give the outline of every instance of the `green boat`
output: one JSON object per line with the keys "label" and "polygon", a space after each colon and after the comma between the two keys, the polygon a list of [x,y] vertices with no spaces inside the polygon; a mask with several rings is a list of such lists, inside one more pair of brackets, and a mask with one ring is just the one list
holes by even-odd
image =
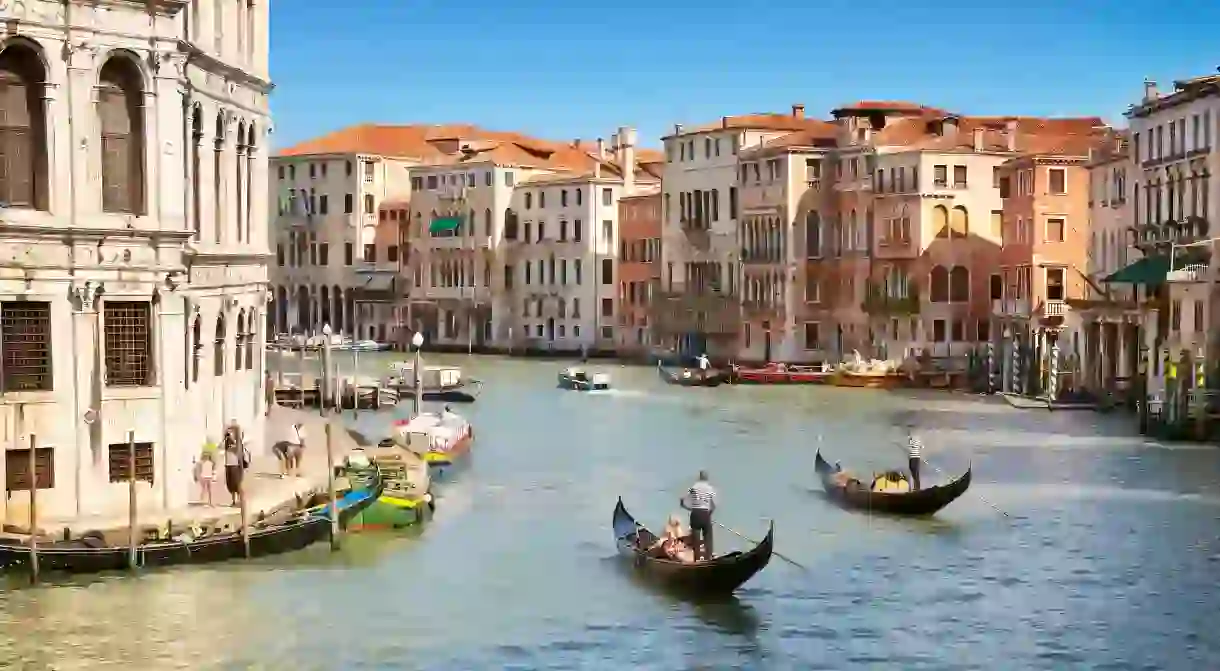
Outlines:
{"label": "green boat", "polygon": [[375,465],[380,474],[384,489],[378,499],[350,520],[349,530],[379,530],[403,528],[421,523],[430,517],[435,507],[430,491],[430,480],[427,464],[418,456],[400,447],[378,447],[350,457],[349,464],[358,469],[363,461]]}

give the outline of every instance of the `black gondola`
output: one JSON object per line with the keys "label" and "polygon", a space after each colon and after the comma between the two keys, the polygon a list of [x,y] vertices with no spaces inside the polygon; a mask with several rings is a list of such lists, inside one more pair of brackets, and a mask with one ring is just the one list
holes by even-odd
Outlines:
{"label": "black gondola", "polygon": [[727,376],[723,371],[715,370],[702,371],[689,369],[684,369],[679,373],[668,370],[658,362],[658,371],[662,379],[668,384],[686,387],[717,387],[727,382]]}
{"label": "black gondola", "polygon": [[637,522],[626,510],[620,497],[613,514],[613,528],[619,555],[628,560],[642,573],[669,588],[689,595],[705,597],[728,595],[764,568],[770,561],[773,551],[774,522],[759,545],[746,552],[732,552],[707,561],[688,564],[652,556],[646,551],[657,541],[657,536]]}
{"label": "black gondola", "polygon": [[477,396],[460,388],[449,388],[445,389],[422,390],[422,401],[434,402],[457,403],[473,403],[477,400]]}
{"label": "black gondola", "polygon": [[970,467],[960,478],[946,484],[902,493],[873,492],[863,483],[857,487],[838,484],[833,478],[836,469],[823,459],[819,450],[815,457],[815,469],[820,478],[827,497],[841,507],[902,516],[931,516],[962,495],[970,486],[972,475]]}
{"label": "black gondola", "polygon": [[[136,547],[135,567],[142,568],[221,562],[247,557],[241,531],[207,535],[190,540],[159,540],[142,543]],[[95,573],[130,569],[130,547],[106,545],[99,534],[87,534],[80,538],[39,544],[37,551],[40,571],[52,573]],[[329,537],[331,528],[328,505],[303,510],[287,521],[271,524],[253,524],[248,531],[250,558],[276,555],[299,550]],[[373,476],[366,487],[341,496],[339,502],[339,519],[341,525],[375,501],[380,495],[384,486],[379,477]],[[0,541],[0,570],[28,572],[31,566],[30,548],[23,541]]]}

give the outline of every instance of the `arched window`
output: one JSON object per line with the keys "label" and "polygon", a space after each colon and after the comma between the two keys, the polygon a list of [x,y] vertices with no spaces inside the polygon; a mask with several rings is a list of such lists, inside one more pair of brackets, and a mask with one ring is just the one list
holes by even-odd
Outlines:
{"label": "arched window", "polygon": [[215,330],[213,360],[214,358],[214,376],[219,377],[224,375],[226,368],[226,328],[224,316],[222,312],[217,318]]}
{"label": "arched window", "polygon": [[254,351],[254,347],[256,343],[256,336],[258,320],[256,311],[252,309],[249,314],[247,321],[247,330],[245,334],[245,370],[253,370]]}
{"label": "arched window", "polygon": [[38,52],[23,42],[14,41],[3,47],[0,53],[0,154],[3,158],[3,168],[0,172],[0,206],[48,210],[47,185],[47,153],[45,127],[44,100],[45,69]]}
{"label": "arched window", "polygon": [[242,242],[245,228],[243,217],[245,208],[243,202],[245,191],[245,184],[243,174],[245,168],[244,163],[245,152],[246,128],[244,120],[239,120],[235,140],[234,182],[235,196],[234,203],[235,213],[234,227],[236,242]]}
{"label": "arched window", "polygon": [[485,210],[485,231],[484,235],[489,236],[489,237],[493,235],[493,228],[492,213],[489,208]]}
{"label": "arched window", "polygon": [[937,238],[949,238],[949,214],[947,208],[942,205],[933,206],[933,229]]}
{"label": "arched window", "polygon": [[342,288],[335,284],[331,292],[332,314],[332,327],[336,333],[343,332],[346,327],[343,313],[342,294]]}
{"label": "arched window", "polygon": [[958,205],[952,209],[950,217],[950,238],[967,238],[969,231],[969,220],[967,211],[964,206]]}
{"label": "arched window", "polygon": [[371,194],[364,194],[364,214],[373,214],[376,210],[376,205],[374,196]]}
{"label": "arched window", "polygon": [[242,370],[243,360],[242,354],[245,343],[244,339],[246,330],[246,314],[244,309],[239,312],[236,324],[235,337],[235,359],[234,364],[235,370]]}
{"label": "arched window", "polygon": [[327,324],[331,322],[332,315],[331,312],[331,304],[329,294],[329,287],[324,285],[320,289],[320,319],[323,324]]}
{"label": "arched window", "polygon": [[956,303],[969,301],[970,287],[970,274],[968,269],[963,266],[954,266],[949,273],[949,301]]}
{"label": "arched window", "polygon": [[196,315],[193,320],[192,332],[191,363],[191,371],[189,377],[192,382],[197,383],[199,379],[203,344],[201,334],[201,317]]}
{"label": "arched window", "polygon": [[255,123],[251,122],[247,128],[246,149],[246,163],[244,175],[245,183],[245,198],[243,219],[245,227],[245,238],[249,243],[252,239],[253,189],[254,191],[253,176],[256,168],[257,152],[257,136]]}
{"label": "arched window", "polygon": [[223,203],[222,156],[225,143],[225,119],[223,111],[218,111],[215,123],[213,169],[213,196],[214,200],[213,207],[213,241],[217,243],[221,241],[222,222],[224,210]]}
{"label": "arched window", "polygon": [[466,219],[463,223],[464,230],[461,235],[472,236],[476,235],[476,214],[475,210],[471,209]]}
{"label": "arched window", "polygon": [[937,303],[947,302],[949,299],[949,271],[943,266],[938,265],[933,267],[930,273],[929,284],[929,298],[930,302]]}
{"label": "arched window", "polygon": [[190,151],[190,199],[191,214],[194,236],[197,240],[201,234],[202,215],[200,179],[201,159],[201,147],[203,140],[203,114],[201,106],[197,104],[192,107],[192,133]]}
{"label": "arched window", "polygon": [[524,205],[525,209],[530,209],[532,206],[532,193],[528,192],[524,194]]}

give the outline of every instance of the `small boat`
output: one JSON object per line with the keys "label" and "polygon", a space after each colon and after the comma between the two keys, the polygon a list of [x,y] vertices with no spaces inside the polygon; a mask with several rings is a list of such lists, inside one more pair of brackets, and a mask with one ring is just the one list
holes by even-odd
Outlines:
{"label": "small boat", "polygon": [[631,562],[637,570],[666,587],[694,596],[724,596],[731,593],[768,565],[773,553],[774,522],[760,543],[746,552],[733,552],[705,561],[688,564],[651,555],[649,551],[658,537],[640,524],[626,511],[620,497],[613,513],[613,526],[618,554]]}
{"label": "small boat", "polygon": [[420,455],[429,466],[443,467],[451,465],[468,454],[474,439],[473,428],[464,418],[447,410],[440,413],[421,413],[409,420],[400,420],[394,423],[394,443]]}
{"label": "small boat", "polygon": [[907,378],[901,374],[890,372],[857,372],[841,370],[832,375],[831,382],[834,386],[873,389],[891,389],[899,387],[906,382]]}
{"label": "small boat", "polygon": [[731,381],[735,384],[776,384],[780,385],[791,384],[825,384],[831,381],[835,373],[829,366],[815,367],[811,366],[791,365],[780,363],[771,363],[761,368],[746,368],[734,365],[731,372]]}
{"label": "small boat", "polygon": [[376,448],[355,453],[348,458],[348,465],[375,465],[384,485],[381,495],[352,519],[348,528],[355,530],[398,529],[417,524],[428,518],[435,509],[434,499],[430,491],[431,482],[426,462],[419,456],[395,445],[391,439]]}
{"label": "small boat", "polygon": [[[130,548],[126,545],[108,545],[100,532],[88,532],[77,539],[39,543],[37,550],[40,571],[51,573],[96,573],[123,569],[211,563],[246,558],[245,543],[240,530],[196,535],[193,531],[170,538],[147,541],[136,546],[135,567],[131,566]],[[300,511],[287,520],[274,523],[256,521],[248,530],[249,558],[276,555],[302,549],[329,536],[331,531],[330,505],[323,503]],[[380,479],[372,472],[362,485],[341,496],[337,503],[340,525],[344,524],[379,497],[382,486]],[[20,541],[0,541],[0,570],[27,572],[31,567],[31,553],[28,544]]]}
{"label": "small boat", "polygon": [[[461,367],[452,366],[425,366],[423,370],[421,395],[423,401],[453,403],[474,403],[477,399],[477,395],[482,386],[481,382],[471,379],[463,379]],[[391,372],[383,381],[384,386],[397,390],[405,398],[410,398],[414,391],[414,373],[413,362],[392,362],[389,367]]]}
{"label": "small boat", "polygon": [[839,483],[834,480],[835,468],[822,458],[819,451],[815,457],[815,469],[820,478],[827,497],[832,501],[844,508],[904,516],[931,516],[965,493],[971,484],[972,471],[968,468],[965,474],[949,483],[908,492],[892,493],[871,491],[866,485],[855,487]]}
{"label": "small boat", "polygon": [[372,340],[363,340],[343,345],[342,349],[358,352],[374,352],[387,351],[391,349],[392,345],[388,343],[382,343]]}
{"label": "small boat", "polygon": [[590,374],[579,368],[569,367],[561,371],[558,376],[558,387],[565,389],[582,391],[605,390],[610,389],[610,376],[605,373],[596,373]]}
{"label": "small boat", "polygon": [[662,379],[668,384],[687,387],[716,387],[726,382],[727,377],[724,372],[713,369],[705,371],[685,368],[678,372],[672,372],[668,370],[658,362],[658,371]]}

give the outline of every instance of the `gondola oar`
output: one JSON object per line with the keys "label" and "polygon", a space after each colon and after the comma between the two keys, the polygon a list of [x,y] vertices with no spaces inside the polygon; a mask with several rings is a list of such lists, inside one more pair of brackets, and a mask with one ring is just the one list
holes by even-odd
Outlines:
{"label": "gondola oar", "polygon": [[[1010,519],[1012,517],[1006,512],[980,495],[979,494],[979,499],[999,513]],[[919,462],[926,464],[932,468],[938,473],[945,477],[950,477],[943,471],[926,459],[921,457]]]}
{"label": "gondola oar", "polygon": [[[717,521],[712,520],[715,525],[757,546],[758,542]],[[802,570],[808,571],[808,568],[773,549],[771,553],[792,565]]]}

